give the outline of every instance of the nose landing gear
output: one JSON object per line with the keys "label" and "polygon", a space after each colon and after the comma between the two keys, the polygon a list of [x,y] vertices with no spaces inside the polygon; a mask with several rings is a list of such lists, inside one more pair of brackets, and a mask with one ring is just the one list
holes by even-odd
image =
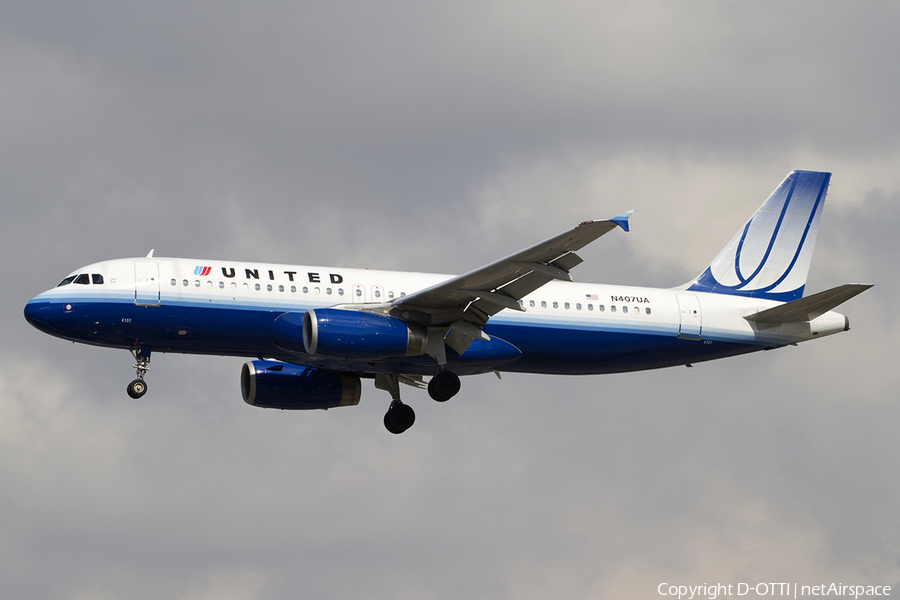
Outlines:
{"label": "nose landing gear", "polygon": [[147,385],[143,379],[138,378],[129,383],[127,387],[127,392],[130,397],[134,399],[139,399],[146,393],[147,389]]}
{"label": "nose landing gear", "polygon": [[144,379],[145,374],[149,371],[150,353],[149,349],[138,348],[130,350],[136,362],[133,366],[136,370],[137,374],[137,378],[127,385],[127,392],[130,397],[134,399],[140,399],[147,391],[148,387]]}

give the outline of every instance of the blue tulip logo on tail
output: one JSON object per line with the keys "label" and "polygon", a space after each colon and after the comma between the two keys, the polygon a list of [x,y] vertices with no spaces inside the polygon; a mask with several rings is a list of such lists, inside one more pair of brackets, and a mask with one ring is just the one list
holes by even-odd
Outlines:
{"label": "blue tulip logo on tail", "polygon": [[802,297],[813,252],[820,218],[831,174],[826,172],[792,171],[769,197],[756,213],[715,258],[701,275],[686,286],[688,290],[755,297],[784,301],[791,301]]}

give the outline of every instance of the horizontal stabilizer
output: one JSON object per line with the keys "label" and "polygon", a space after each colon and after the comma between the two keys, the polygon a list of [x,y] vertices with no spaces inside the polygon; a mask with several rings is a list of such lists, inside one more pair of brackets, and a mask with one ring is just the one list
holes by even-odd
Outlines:
{"label": "horizontal stabilizer", "polygon": [[835,288],[821,292],[746,316],[747,320],[763,323],[775,324],[801,322],[810,321],[829,311],[873,286],[868,284],[846,284]]}

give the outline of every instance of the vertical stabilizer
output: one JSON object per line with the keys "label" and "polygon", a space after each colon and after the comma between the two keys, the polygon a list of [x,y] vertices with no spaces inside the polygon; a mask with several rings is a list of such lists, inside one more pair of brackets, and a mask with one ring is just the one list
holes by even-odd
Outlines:
{"label": "vertical stabilizer", "polygon": [[765,298],[782,301],[791,301],[802,297],[813,252],[820,218],[831,174],[826,172],[792,171],[745,225],[736,234],[699,277],[686,285],[687,290]]}

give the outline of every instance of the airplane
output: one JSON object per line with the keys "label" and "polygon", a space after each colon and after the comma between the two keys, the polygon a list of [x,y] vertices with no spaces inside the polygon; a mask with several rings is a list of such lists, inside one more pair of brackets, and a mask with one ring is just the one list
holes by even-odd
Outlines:
{"label": "airplane", "polygon": [[24,312],[27,321],[42,332],[75,342],[131,351],[137,376],[126,388],[132,399],[145,395],[151,352],[253,357],[241,368],[241,390],[244,401],[256,407],[294,410],[323,409],[359,404],[362,378],[392,396],[383,424],[390,433],[401,434],[415,422],[415,411],[400,399],[400,383],[427,390],[432,399],[444,403],[460,391],[460,376],[485,373],[608,374],[683,365],[787,346],[849,330],[849,318],[832,310],[872,285],[846,284],[805,297],[804,290],[831,173],[793,170],[697,278],[672,289],[574,282],[569,271],[583,261],[575,252],[616,228],[628,232],[631,211],[609,219],[585,221],[570,230],[460,276],[409,272],[155,257],[113,259],[81,267],[27,303]]}

